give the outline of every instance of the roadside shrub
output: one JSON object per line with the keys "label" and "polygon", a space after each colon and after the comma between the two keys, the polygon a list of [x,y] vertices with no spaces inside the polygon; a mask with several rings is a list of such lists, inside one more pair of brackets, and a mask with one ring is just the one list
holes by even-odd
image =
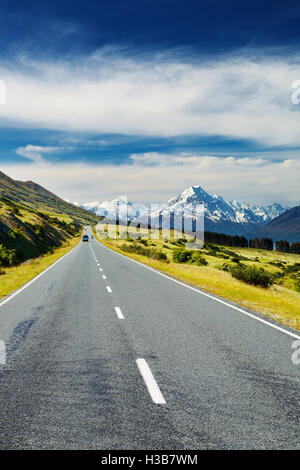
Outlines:
{"label": "roadside shrub", "polygon": [[270,261],[269,264],[270,265],[280,268],[284,268],[284,266],[283,262],[279,261],[275,261],[277,260],[274,261]]}
{"label": "roadside shrub", "polygon": [[294,263],[296,264],[284,266],[284,270],[288,273],[295,273],[300,272],[300,263]]}
{"label": "roadside shrub", "polygon": [[217,251],[211,250],[210,250],[208,254],[210,256],[215,257],[219,257],[219,253],[215,252]]}
{"label": "roadside shrub", "polygon": [[200,251],[196,250],[187,250],[178,248],[178,249],[173,250],[173,261],[177,263],[183,263],[194,264],[200,266],[204,266],[208,264],[206,260],[202,255]]}
{"label": "roadside shrub", "polygon": [[283,278],[284,274],[284,272],[282,271],[275,271],[277,272],[273,272],[272,275],[274,279],[274,281],[277,280],[281,280]]}
{"label": "roadside shrub", "polygon": [[227,255],[221,253],[217,253],[216,256],[218,258],[229,260],[227,259],[231,258]]}
{"label": "roadside shrub", "polygon": [[223,271],[228,272],[231,266],[231,263],[228,261],[227,261],[223,263],[222,266],[221,265],[218,269],[222,270]]}
{"label": "roadside shrub", "polygon": [[182,248],[176,248],[178,249],[174,249],[172,254],[173,260],[176,263],[187,263],[191,258],[192,252],[190,251],[188,251]]}
{"label": "roadside shrub", "polygon": [[209,242],[205,242],[203,246],[204,249],[216,252],[219,251],[220,251],[220,247],[217,246]]}
{"label": "roadside shrub", "polygon": [[120,248],[122,249],[120,250],[130,253],[135,253],[140,254],[146,256],[148,255],[148,252],[149,250],[143,246],[140,245],[136,243],[129,244],[123,243]]}
{"label": "roadside shrub", "polygon": [[281,283],[282,283],[287,287],[298,292],[300,292],[300,272],[296,272],[298,273],[293,273],[286,275],[280,279]]}
{"label": "roadside shrub", "polygon": [[295,289],[298,292],[300,292],[300,276],[297,276],[294,281]]}
{"label": "roadside shrub", "polygon": [[187,243],[187,239],[183,238],[179,238],[175,240],[170,240],[169,244],[170,242],[171,244],[181,248],[184,248],[186,243]]}
{"label": "roadside shrub", "polygon": [[253,285],[258,286],[265,288],[269,287],[274,283],[274,279],[272,275],[264,270],[263,268],[258,268],[254,266],[246,266],[236,265],[238,266],[233,266],[229,268],[229,270],[232,276],[237,279]]}
{"label": "roadside shrub", "polygon": [[232,259],[228,259],[222,264],[223,265],[217,268],[223,271],[227,272],[231,271],[232,268],[237,267],[241,267],[241,268],[245,267],[245,265],[239,261],[238,262],[233,264],[233,263]]}
{"label": "roadside shrub", "polygon": [[237,253],[231,250],[205,242],[203,246],[204,249],[208,251],[207,255],[223,259],[227,259],[232,258],[232,261],[237,263],[241,261],[243,261],[250,260],[244,256]]}
{"label": "roadside shrub", "polygon": [[168,262],[168,258],[166,254],[163,252],[154,248],[148,248],[135,242],[131,244],[130,245],[125,243],[120,246],[121,250],[130,253],[135,253],[141,255],[158,260]]}
{"label": "roadside shrub", "polygon": [[162,261],[168,261],[168,257],[167,256],[164,252],[155,250],[149,250],[152,252],[151,256],[154,260],[155,259]]}
{"label": "roadside shrub", "polygon": [[24,258],[23,253],[19,250],[14,249],[10,249],[6,247],[2,244],[0,244],[0,266],[8,266],[6,267],[12,266],[18,264],[24,260]]}
{"label": "roadside shrub", "polygon": [[234,258],[236,258],[241,257],[238,254],[231,250],[225,249],[223,249],[222,252]]}
{"label": "roadside shrub", "polygon": [[190,261],[191,264],[194,264],[198,266],[204,266],[208,265],[208,263],[204,257],[203,257],[199,251],[194,251],[192,254]]}

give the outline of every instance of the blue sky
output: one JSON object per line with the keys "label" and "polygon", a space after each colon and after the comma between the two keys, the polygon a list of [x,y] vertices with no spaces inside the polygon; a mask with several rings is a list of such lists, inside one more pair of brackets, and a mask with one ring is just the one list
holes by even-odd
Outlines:
{"label": "blue sky", "polygon": [[201,184],[208,192],[221,194],[227,198],[266,204],[276,201],[291,205],[299,204],[300,150],[299,114],[300,106],[291,102],[293,81],[300,80],[300,35],[299,30],[300,4],[296,1],[166,1],[104,1],[92,2],[64,1],[40,2],[2,1],[0,8],[0,79],[6,83],[6,104],[0,104],[0,161],[2,170],[19,179],[34,179],[63,197],[81,202],[114,198],[120,194],[127,194],[130,199],[142,202],[161,202],[191,185]]}

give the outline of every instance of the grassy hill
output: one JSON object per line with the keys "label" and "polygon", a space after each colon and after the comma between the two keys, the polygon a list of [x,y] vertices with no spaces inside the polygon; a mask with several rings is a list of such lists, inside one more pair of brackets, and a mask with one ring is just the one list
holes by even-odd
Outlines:
{"label": "grassy hill", "polygon": [[31,181],[26,182],[16,181],[6,175],[0,171],[0,197],[8,199],[13,202],[21,205],[29,209],[38,210],[45,213],[52,213],[60,215],[67,215],[79,223],[95,223],[100,220],[96,215],[91,212],[69,203],[60,198],[41,186]]}
{"label": "grassy hill", "polygon": [[84,223],[95,223],[100,220],[95,214],[68,203],[34,182],[27,182],[15,181],[0,171],[0,266],[11,266],[27,259],[36,257],[44,253],[51,252],[53,248],[58,247],[76,235]]}

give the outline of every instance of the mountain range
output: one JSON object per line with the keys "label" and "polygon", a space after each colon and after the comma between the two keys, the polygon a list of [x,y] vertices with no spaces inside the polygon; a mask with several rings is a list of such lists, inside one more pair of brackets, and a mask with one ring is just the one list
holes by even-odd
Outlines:
{"label": "mountain range", "polygon": [[[272,220],[268,224],[264,226],[257,232],[257,236],[266,238],[268,237],[279,240],[286,240],[290,242],[300,242],[300,206],[296,206],[286,211],[282,214]],[[276,237],[273,235],[276,234]]]}
{"label": "mountain range", "polygon": [[204,204],[205,212],[205,230],[230,234],[246,235],[259,226],[266,224],[289,208],[278,203],[265,206],[260,206],[248,203],[233,201],[228,201],[221,196],[217,195],[210,195],[199,186],[194,186],[188,188],[176,197],[172,198],[168,200],[168,211],[180,212],[186,207],[194,208],[199,204]]}
{"label": "mountain range", "polygon": [[[185,209],[185,217],[192,217],[193,210],[200,204],[204,204],[205,230],[234,235],[243,235],[250,236],[258,231],[264,226],[268,225],[271,221],[287,211],[289,207],[276,203],[264,206],[235,201],[229,201],[218,195],[210,195],[200,186],[193,186],[186,189],[177,196],[170,198],[161,210],[154,209],[150,209],[150,214],[153,224],[158,223],[159,213],[168,218],[170,213],[181,214]],[[118,207],[120,219],[125,218],[128,211],[128,218],[132,220],[136,220],[136,206],[131,202],[116,199],[112,201],[96,202],[83,204],[82,207],[90,210],[99,215],[104,215],[108,218],[113,218]],[[146,221],[146,213],[145,206],[140,205],[139,220]]]}
{"label": "mountain range", "polygon": [[[133,203],[121,198],[110,201],[85,203],[80,206],[69,203],[33,181],[22,182],[14,180],[0,171],[0,241],[7,241],[7,234],[12,230],[21,228],[27,244],[25,251],[29,255],[35,256],[38,252],[47,250],[47,247],[56,246],[65,238],[67,225],[63,221],[79,226],[85,223],[95,224],[99,221],[99,215],[103,215],[109,218],[114,218],[118,208],[120,220],[126,219],[127,213],[130,220],[136,220],[138,210],[138,219],[143,222],[148,223],[148,209],[145,205]],[[205,210],[205,230],[233,235],[244,235],[249,238],[256,236],[273,238],[273,240],[285,239],[291,242],[300,241],[300,206],[292,208],[276,203],[264,206],[235,201],[229,201],[218,195],[210,195],[199,186],[191,186],[177,196],[170,199],[158,209],[153,207],[150,213],[153,224],[158,223],[160,213],[166,217],[173,213],[181,214],[184,209],[186,217],[193,217],[193,208],[200,204],[204,204]],[[42,242],[34,231],[39,231],[38,227],[44,227],[46,234]],[[16,245],[22,245],[22,236],[16,237]]]}

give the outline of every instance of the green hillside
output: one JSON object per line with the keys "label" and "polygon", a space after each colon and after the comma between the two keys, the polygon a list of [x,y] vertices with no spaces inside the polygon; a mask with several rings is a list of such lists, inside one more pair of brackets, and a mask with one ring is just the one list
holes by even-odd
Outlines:
{"label": "green hillside", "polygon": [[79,223],[95,223],[100,220],[96,215],[91,212],[69,203],[60,198],[36,183],[30,182],[24,182],[16,181],[6,175],[0,171],[0,197],[9,199],[10,201],[21,204],[25,207],[47,213],[52,213],[69,216]]}
{"label": "green hillside", "polygon": [[68,203],[34,182],[22,182],[13,180],[0,171],[0,266],[11,266],[27,259],[36,257],[53,249],[60,246],[78,233],[84,223],[96,223],[100,219],[90,212]]}

